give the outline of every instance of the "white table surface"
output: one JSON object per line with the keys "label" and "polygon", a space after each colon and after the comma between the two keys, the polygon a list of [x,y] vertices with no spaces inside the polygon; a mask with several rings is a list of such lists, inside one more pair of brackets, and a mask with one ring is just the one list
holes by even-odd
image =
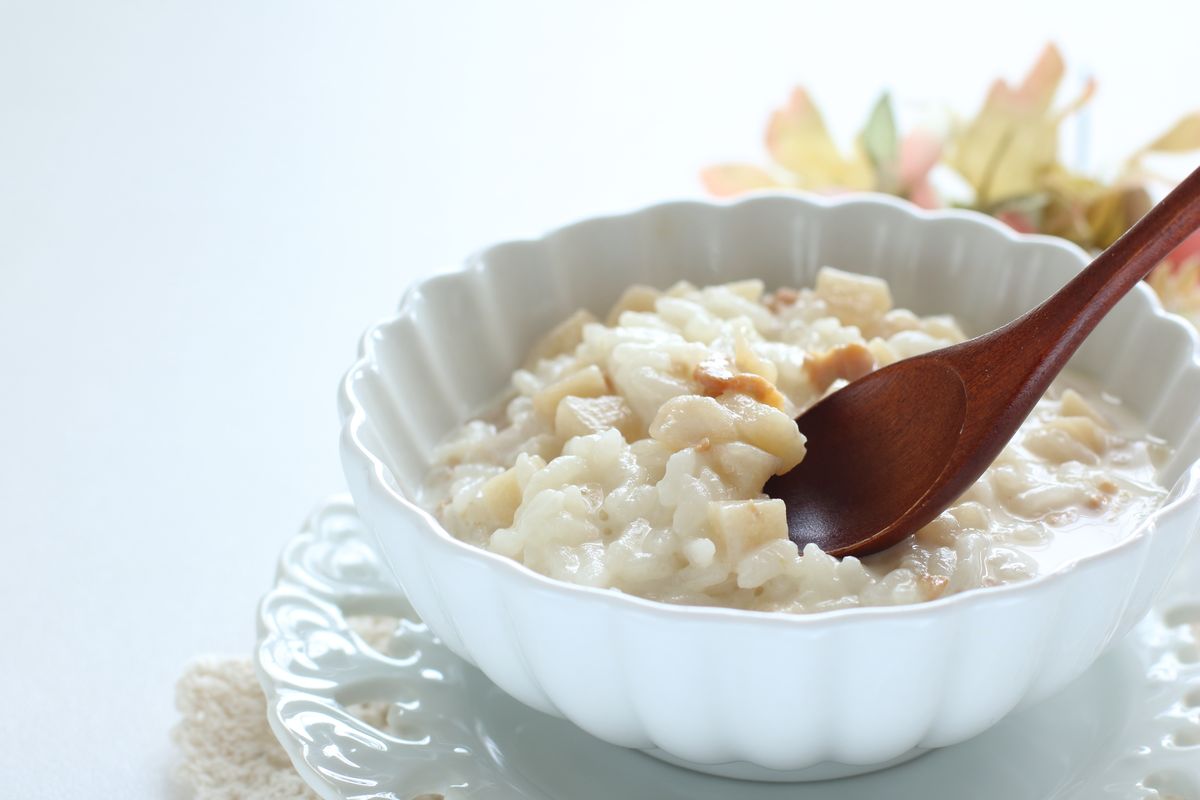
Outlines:
{"label": "white table surface", "polygon": [[1200,107],[1195,46],[1200,15],[1195,4],[1145,0],[1108,18],[1095,3],[1009,3],[966,12],[960,4],[887,4],[890,10],[801,3],[479,3],[113,0],[0,0],[0,509],[0,798],[176,796],[168,777],[174,679],[200,653],[249,653],[256,598],[269,584],[277,551],[318,498],[343,486],[336,450],[335,384],[352,357],[360,330],[388,311],[412,277],[447,267],[491,240],[532,234],[575,218],[700,191],[695,172],[715,159],[760,159],[764,117],[796,81],[813,87],[834,128],[849,137],[883,84],[914,101],[943,99],[970,112],[993,74],[1020,75],[1049,36],[1062,43],[1071,63],[1100,77],[1093,156],[1104,164],[1152,136],[1185,109]]}

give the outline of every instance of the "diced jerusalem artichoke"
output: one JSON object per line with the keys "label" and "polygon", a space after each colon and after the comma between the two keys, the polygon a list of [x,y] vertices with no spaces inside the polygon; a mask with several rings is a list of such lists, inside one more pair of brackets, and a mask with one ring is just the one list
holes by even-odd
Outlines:
{"label": "diced jerusalem artichoke", "polygon": [[831,311],[843,324],[857,326],[866,335],[873,335],[875,327],[892,307],[892,299],[887,281],[871,276],[854,274],[824,266],[817,274],[815,289],[816,295],[826,303]]}
{"label": "diced jerusalem artichoke", "polygon": [[593,398],[573,396],[564,397],[559,403],[555,415],[555,430],[557,435],[564,439],[596,433],[615,427],[628,442],[637,438],[636,420],[632,411],[622,397],[611,395],[605,395]]}
{"label": "diced jerusalem artichoke", "polygon": [[603,373],[599,367],[593,364],[564,377],[540,390],[532,398],[534,409],[544,417],[553,418],[560,401],[566,396],[585,397],[598,397],[609,393],[609,389]]}
{"label": "diced jerusalem artichoke", "polygon": [[761,298],[763,294],[765,286],[761,279],[746,279],[725,284],[721,287],[738,296],[753,302],[758,302]]}
{"label": "diced jerusalem artichoke", "polygon": [[764,500],[728,501],[711,501],[708,506],[708,517],[712,537],[720,551],[732,562],[740,560],[742,556],[769,541],[787,537],[788,533],[785,503],[778,499]]}
{"label": "diced jerusalem artichoke", "polygon": [[1086,446],[1096,454],[1103,454],[1108,450],[1109,444],[1107,433],[1092,419],[1084,416],[1076,417],[1061,417],[1049,420],[1046,424],[1047,429],[1064,431],[1072,438]]}
{"label": "diced jerusalem artichoke", "polygon": [[1089,403],[1076,391],[1072,389],[1067,389],[1062,393],[1060,411],[1062,417],[1087,417],[1098,423],[1107,427],[1108,423],[1104,416]]}
{"label": "diced jerusalem artichoke", "polygon": [[515,467],[510,469],[486,481],[480,490],[483,503],[490,520],[490,527],[495,528],[511,526],[516,510],[522,501],[522,494]]}

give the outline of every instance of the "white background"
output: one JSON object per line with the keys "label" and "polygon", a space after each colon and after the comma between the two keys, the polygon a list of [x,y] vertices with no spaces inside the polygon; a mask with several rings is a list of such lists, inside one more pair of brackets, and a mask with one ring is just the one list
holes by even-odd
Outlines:
{"label": "white background", "polygon": [[764,118],[796,82],[811,86],[836,131],[849,138],[884,85],[912,104],[943,100],[961,112],[973,111],[992,76],[1020,76],[1048,37],[1060,42],[1070,63],[1102,83],[1092,114],[1094,162],[1106,166],[1200,103],[1200,12],[1194,2],[1082,3],[819,3],[460,3],[410,2],[0,0],[0,687],[0,797],[170,797],[172,684],[188,659],[205,652],[249,653],[255,601],[271,580],[276,552],[316,501],[341,487],[334,386],[353,355],[360,330],[387,311],[413,277],[448,267],[490,240],[529,235],[585,215],[700,191],[696,171],[717,159],[759,160]]}

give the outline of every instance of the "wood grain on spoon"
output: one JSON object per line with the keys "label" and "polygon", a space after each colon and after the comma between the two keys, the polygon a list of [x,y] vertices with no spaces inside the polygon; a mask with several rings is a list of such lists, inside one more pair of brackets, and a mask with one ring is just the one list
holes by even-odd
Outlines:
{"label": "wood grain on spoon", "polygon": [[901,361],[865,376],[814,405],[796,420],[807,440],[807,455],[798,467],[767,482],[765,492],[786,502],[790,538],[802,547],[811,541],[830,554],[864,556],[887,548],[931,521],[972,485],[1000,453],[1071,356],[1100,321],[1167,254],[1200,226],[1200,172],[1199,168],[1055,295],[1027,314],[997,330],[958,345]]}

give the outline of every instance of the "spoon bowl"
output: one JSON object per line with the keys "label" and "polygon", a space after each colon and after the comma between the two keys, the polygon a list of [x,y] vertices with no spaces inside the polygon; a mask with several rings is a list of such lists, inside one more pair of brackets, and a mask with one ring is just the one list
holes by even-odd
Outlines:
{"label": "spoon bowl", "polygon": [[[789,530],[793,538],[815,543],[831,555],[846,555],[843,540],[847,531],[869,531],[880,540],[891,540],[897,521],[907,521],[907,514],[892,520],[884,518],[894,509],[911,510],[930,505],[924,501],[954,454],[967,413],[967,392],[960,374],[947,362],[939,358],[915,357],[865,376],[816,404],[798,420],[810,454],[795,469],[768,482],[764,491],[773,496],[786,495]],[[925,402],[915,402],[918,393]]]}

